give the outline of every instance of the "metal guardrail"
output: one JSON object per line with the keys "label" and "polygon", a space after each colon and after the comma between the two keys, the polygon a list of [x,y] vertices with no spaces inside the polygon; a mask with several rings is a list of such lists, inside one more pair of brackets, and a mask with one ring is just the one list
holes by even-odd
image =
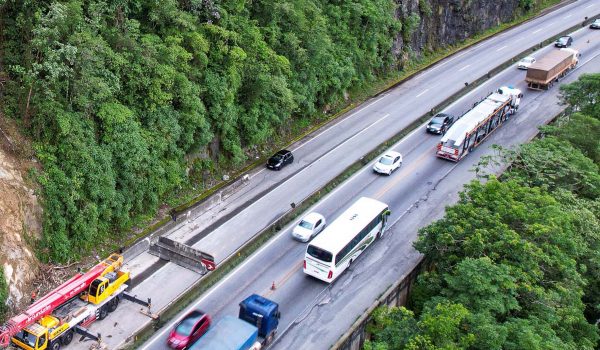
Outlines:
{"label": "metal guardrail", "polygon": [[216,267],[215,261],[213,256],[179,242],[170,239],[166,237],[161,236],[156,243],[150,245],[149,253],[165,260],[169,261],[203,275],[215,269]]}

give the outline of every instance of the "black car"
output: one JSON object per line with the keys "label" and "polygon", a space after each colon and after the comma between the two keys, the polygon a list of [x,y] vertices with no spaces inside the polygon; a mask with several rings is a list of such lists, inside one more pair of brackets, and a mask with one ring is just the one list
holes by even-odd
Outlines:
{"label": "black car", "polygon": [[281,170],[282,167],[293,162],[294,158],[292,152],[288,150],[281,150],[268,159],[267,164],[267,168],[275,170]]}
{"label": "black car", "polygon": [[600,29],[600,19],[596,19],[590,24],[589,28],[594,29]]}
{"label": "black car", "polygon": [[555,44],[555,47],[564,48],[571,46],[573,40],[571,36],[563,36],[556,40]]}
{"label": "black car", "polygon": [[451,126],[455,121],[455,117],[451,115],[443,113],[437,113],[431,120],[427,125],[426,130],[430,133],[440,134],[444,134]]}

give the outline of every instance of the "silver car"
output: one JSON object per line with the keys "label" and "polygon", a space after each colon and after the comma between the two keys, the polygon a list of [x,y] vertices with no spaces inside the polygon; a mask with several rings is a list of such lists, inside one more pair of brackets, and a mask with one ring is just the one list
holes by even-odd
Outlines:
{"label": "silver car", "polygon": [[527,70],[532,64],[536,62],[536,60],[535,58],[531,56],[528,56],[523,58],[518,62],[517,66],[520,70],[521,69]]}
{"label": "silver car", "polygon": [[307,242],[314,237],[320,233],[326,226],[326,221],[323,215],[315,212],[311,212],[304,217],[293,230],[292,233],[293,238],[303,242]]}

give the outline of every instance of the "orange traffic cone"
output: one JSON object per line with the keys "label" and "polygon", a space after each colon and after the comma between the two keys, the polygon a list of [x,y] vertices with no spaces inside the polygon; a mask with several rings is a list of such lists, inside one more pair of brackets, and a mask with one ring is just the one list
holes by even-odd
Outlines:
{"label": "orange traffic cone", "polygon": [[271,290],[275,290],[276,288],[274,280],[271,287]]}

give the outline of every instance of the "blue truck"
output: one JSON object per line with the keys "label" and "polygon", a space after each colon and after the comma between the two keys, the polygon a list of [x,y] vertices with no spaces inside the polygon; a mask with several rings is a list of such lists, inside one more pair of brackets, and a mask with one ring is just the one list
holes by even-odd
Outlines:
{"label": "blue truck", "polygon": [[275,302],[256,294],[252,294],[240,303],[239,317],[226,316],[215,325],[208,330],[189,350],[197,350],[202,349],[209,350],[256,350],[263,349],[271,343],[275,336],[279,321],[280,316],[279,305]]}

